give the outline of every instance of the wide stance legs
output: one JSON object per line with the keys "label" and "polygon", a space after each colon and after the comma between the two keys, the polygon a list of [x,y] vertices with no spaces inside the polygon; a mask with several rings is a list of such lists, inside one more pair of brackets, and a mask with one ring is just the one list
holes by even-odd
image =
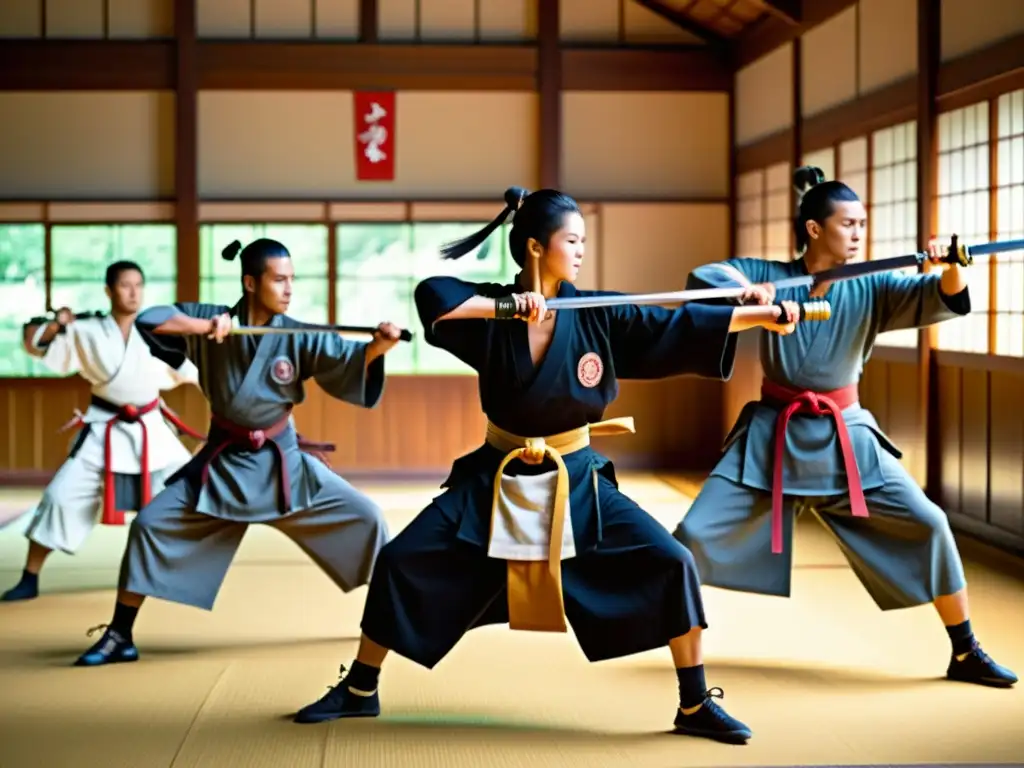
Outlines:
{"label": "wide stance legs", "polygon": [[[597,548],[562,562],[566,615],[587,658],[594,661],[619,657],[669,645],[675,663],[680,696],[674,724],[678,733],[740,743],[751,737],[750,728],[727,714],[718,703],[722,691],[707,688],[701,652],[701,631],[706,627],[695,566],[689,552],[609,482],[602,480],[600,488],[604,531]],[[380,711],[377,685],[380,668],[390,649],[428,668],[435,666],[468,630],[482,625],[508,622],[505,561],[489,558],[484,549],[456,539],[457,524],[437,503],[427,508],[382,550],[371,581],[362,623],[363,633],[355,662],[328,694],[297,712],[296,723],[313,723],[349,717],[376,716]]]}

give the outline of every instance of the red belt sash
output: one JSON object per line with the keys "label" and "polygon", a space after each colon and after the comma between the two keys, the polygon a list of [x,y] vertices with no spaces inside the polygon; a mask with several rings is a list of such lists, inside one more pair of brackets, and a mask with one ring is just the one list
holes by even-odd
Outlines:
{"label": "red belt sash", "polygon": [[[279,508],[283,513],[291,511],[291,489],[287,462],[284,452],[276,439],[288,428],[290,412],[272,426],[260,429],[252,429],[237,424],[215,414],[211,420],[212,432],[220,438],[205,458],[202,473],[202,481],[204,485],[208,478],[209,466],[220,453],[230,446],[239,447],[251,451],[258,451],[269,442],[277,454],[279,479]],[[334,444],[309,441],[295,435],[300,450],[314,455],[329,466],[329,462],[323,454],[335,451]]]}
{"label": "red belt sash", "polygon": [[792,416],[799,413],[805,413],[817,416],[831,416],[835,422],[848,483],[851,511],[854,517],[868,517],[868,512],[852,442],[841,412],[859,402],[857,385],[853,384],[829,392],[819,393],[788,387],[763,379],[761,391],[762,400],[784,406],[777,417],[774,436],[775,442],[772,487],[772,519],[771,542],[773,555],[783,552],[783,471],[786,447],[786,429]]}
{"label": "red belt sash", "polygon": [[[152,496],[152,487],[149,467],[148,440],[148,429],[141,417],[150,412],[157,410],[181,432],[199,440],[207,439],[189,427],[171,410],[165,406],[159,398],[140,406],[129,404],[118,406],[94,395],[90,404],[115,415],[105,423],[104,440],[104,491],[102,523],[106,525],[124,525],[124,511],[117,509],[116,498],[116,487],[112,465],[111,437],[115,423],[139,423],[142,434],[142,444],[140,458],[140,475],[141,489],[140,508],[148,504]],[[80,414],[60,430],[63,431],[74,426],[81,427],[86,424]]]}
{"label": "red belt sash", "polygon": [[279,504],[282,512],[288,512],[291,508],[291,497],[288,467],[285,455],[275,438],[281,435],[288,427],[291,414],[289,413],[277,422],[265,428],[253,429],[239,425],[215,414],[211,416],[211,434],[217,437],[210,452],[206,456],[202,471],[202,484],[207,483],[210,464],[227,448],[236,447],[255,452],[263,448],[268,442],[277,454],[279,479]]}

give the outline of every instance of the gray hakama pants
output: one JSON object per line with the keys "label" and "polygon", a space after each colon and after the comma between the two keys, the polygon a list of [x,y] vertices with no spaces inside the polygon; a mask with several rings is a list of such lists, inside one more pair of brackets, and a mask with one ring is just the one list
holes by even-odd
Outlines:
{"label": "gray hakama pants", "polygon": [[711,475],[673,535],[692,551],[703,585],[774,596],[790,597],[794,519],[801,512],[809,508],[830,531],[857,576],[881,610],[899,609],[930,603],[939,597],[956,593],[967,586],[962,562],[945,513],[928,499],[895,457],[880,451],[885,486],[864,492],[870,517],[860,518],[851,516],[848,496],[784,497],[784,551],[778,555],[771,552],[771,494]]}
{"label": "gray hakama pants", "polygon": [[[196,512],[194,486],[183,476],[172,482],[140,512],[132,523],[120,571],[119,587],[129,592],[211,610],[227,571],[250,522],[224,519]],[[309,507],[273,518],[254,521],[272,526],[293,540],[343,591],[348,592],[368,583],[379,552],[389,539],[388,527],[381,511],[375,503],[340,477],[325,468],[316,474],[320,487]]]}

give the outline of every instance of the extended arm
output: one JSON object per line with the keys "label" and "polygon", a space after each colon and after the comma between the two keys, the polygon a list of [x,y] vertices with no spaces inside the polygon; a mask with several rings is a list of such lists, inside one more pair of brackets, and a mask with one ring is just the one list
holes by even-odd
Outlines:
{"label": "extended arm", "polygon": [[486,343],[487,320],[496,318],[498,300],[509,293],[504,287],[494,284],[476,284],[449,277],[434,277],[423,281],[417,285],[414,298],[427,343],[446,350],[474,369],[479,370]]}
{"label": "extended arm", "polygon": [[964,272],[959,266],[951,266],[942,274],[907,275],[895,273],[883,273],[877,277],[877,300],[875,304],[875,318],[879,333],[895,330],[924,327],[971,313],[970,293]]}
{"label": "extended arm", "polygon": [[672,310],[654,306],[626,305],[610,308],[610,325],[617,372],[620,378],[652,379],[684,374],[693,374],[711,378],[727,379],[731,376],[736,348],[736,333],[757,327],[779,330],[781,309],[776,306],[758,306],[738,307],[691,303]]}
{"label": "extended arm", "polygon": [[379,343],[374,354],[374,342],[355,342],[337,335],[324,333],[309,333],[298,336],[300,363],[303,378],[313,378],[322,389],[330,396],[357,406],[372,408],[378,404],[383,392],[385,379],[384,350]]}
{"label": "extended arm", "polygon": [[43,358],[47,349],[59,333],[63,326],[55,320],[44,324],[38,324],[26,325],[23,330],[23,345],[26,352],[33,357]]}
{"label": "extended arm", "polygon": [[188,359],[197,360],[200,347],[216,327],[216,318],[226,313],[229,309],[225,306],[197,303],[179,303],[172,305],[158,305],[145,310],[136,317],[136,326],[154,356],[176,371],[181,370]]}
{"label": "extended arm", "polygon": [[82,372],[83,362],[79,355],[77,342],[78,330],[76,321],[64,322],[59,318],[51,322],[26,327],[23,339],[27,353],[39,359],[49,369],[55,373],[63,375],[69,375]]}
{"label": "extended arm", "polygon": [[155,306],[145,310],[137,316],[136,323],[140,330],[162,335],[207,335],[212,332],[214,319],[218,313],[216,310],[221,308],[212,305],[185,303]]}

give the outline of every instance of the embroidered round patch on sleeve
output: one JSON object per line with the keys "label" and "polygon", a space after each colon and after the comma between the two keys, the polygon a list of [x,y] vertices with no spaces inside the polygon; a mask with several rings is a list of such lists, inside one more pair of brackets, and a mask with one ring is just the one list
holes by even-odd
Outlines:
{"label": "embroidered round patch on sleeve", "polygon": [[273,381],[280,385],[287,385],[293,383],[295,376],[294,364],[286,357],[278,357],[273,362],[271,367],[270,376]]}
{"label": "embroidered round patch on sleeve", "polygon": [[581,357],[578,364],[577,371],[578,378],[580,382],[584,387],[593,388],[599,384],[603,375],[603,362],[598,354],[590,352]]}

